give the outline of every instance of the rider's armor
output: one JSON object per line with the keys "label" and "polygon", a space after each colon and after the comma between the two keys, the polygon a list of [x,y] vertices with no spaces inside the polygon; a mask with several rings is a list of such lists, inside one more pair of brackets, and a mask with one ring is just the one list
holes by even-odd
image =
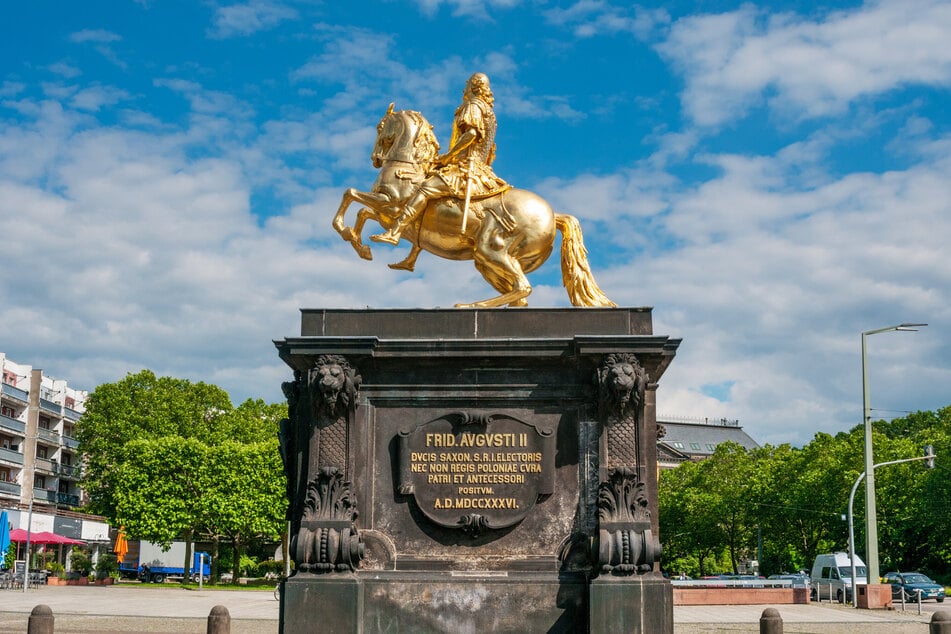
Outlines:
{"label": "rider's armor", "polygon": [[404,206],[395,226],[383,234],[371,236],[373,241],[397,244],[402,230],[420,215],[430,200],[441,197],[465,198],[468,185],[470,199],[486,198],[510,189],[509,185],[495,174],[491,167],[494,157],[497,122],[491,103],[469,93],[455,112],[449,153],[451,153],[467,130],[473,129],[477,132],[476,139],[452,158],[451,162],[439,168],[419,186]]}

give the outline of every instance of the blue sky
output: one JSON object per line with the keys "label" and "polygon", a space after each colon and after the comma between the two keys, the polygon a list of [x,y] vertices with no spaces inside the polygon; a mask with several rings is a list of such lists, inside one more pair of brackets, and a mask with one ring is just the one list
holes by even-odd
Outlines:
{"label": "blue sky", "polygon": [[[5,266],[0,281],[0,351],[86,390],[141,369],[220,384],[238,401],[251,396],[277,401],[287,374],[270,341],[299,333],[299,307],[432,307],[483,299],[493,293],[470,264],[422,256],[413,275],[386,268],[407,250],[374,244],[374,261],[362,261],[329,225],[345,188],[369,189],[376,175],[368,159],[377,123],[390,102],[425,113],[445,147],[452,113],[470,73],[485,71],[492,81],[499,123],[497,173],[512,184],[541,193],[557,209],[579,217],[598,283],[618,305],[654,307],[655,332],[685,340],[657,395],[661,416],[738,419],[759,442],[807,442],[816,431],[837,432],[861,422],[860,332],[907,321],[930,323],[920,333],[885,333],[868,339],[872,406],[882,419],[951,403],[951,271],[946,254],[951,222],[951,3],[928,0],[823,3],[671,2],[660,4],[499,0],[396,0],[355,3],[294,0],[34,2],[7,5],[0,29],[0,248]],[[556,256],[532,276],[531,306],[567,306]]]}

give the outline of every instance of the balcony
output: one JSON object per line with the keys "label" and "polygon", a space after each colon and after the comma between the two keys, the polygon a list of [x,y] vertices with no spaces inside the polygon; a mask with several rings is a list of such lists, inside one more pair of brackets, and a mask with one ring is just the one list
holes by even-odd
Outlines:
{"label": "balcony", "polygon": [[61,437],[63,446],[64,446],[70,449],[78,449],[79,445],[79,441],[69,436],[65,435]]}
{"label": "balcony", "polygon": [[15,432],[20,435],[25,435],[25,423],[7,416],[0,415],[0,428]]}
{"label": "balcony", "polygon": [[49,503],[55,503],[57,499],[57,491],[49,491],[45,489],[33,488],[34,502]]}
{"label": "balcony", "polygon": [[69,408],[64,408],[65,418],[73,422],[77,421],[81,418],[82,414],[81,413]]}
{"label": "balcony", "polygon": [[56,499],[57,503],[63,505],[76,506],[80,506],[79,496],[74,494],[62,493],[56,493]]}
{"label": "balcony", "polygon": [[61,436],[56,432],[42,427],[38,427],[37,430],[38,439],[43,440],[49,443],[52,443],[59,446],[61,441]]}
{"label": "balcony", "polygon": [[20,401],[24,404],[28,404],[28,392],[24,390],[15,387],[6,383],[2,383],[2,394],[7,397]]}
{"label": "balcony", "polygon": [[21,493],[21,486],[17,484],[10,482],[4,481],[0,481],[0,495],[11,495],[19,497]]}
{"label": "balcony", "polygon": [[81,466],[76,466],[61,464],[54,464],[54,472],[60,476],[72,479],[79,479],[81,475]]}
{"label": "balcony", "polygon": [[5,461],[13,463],[19,465],[23,465],[23,455],[18,452],[3,448],[0,448],[0,461]]}
{"label": "balcony", "polygon": [[40,398],[40,409],[45,412],[50,413],[58,417],[62,417],[62,406],[52,401],[46,399]]}
{"label": "balcony", "polygon": [[34,464],[35,470],[43,472],[47,474],[53,474],[56,466],[57,465],[50,460],[42,458],[36,458]]}

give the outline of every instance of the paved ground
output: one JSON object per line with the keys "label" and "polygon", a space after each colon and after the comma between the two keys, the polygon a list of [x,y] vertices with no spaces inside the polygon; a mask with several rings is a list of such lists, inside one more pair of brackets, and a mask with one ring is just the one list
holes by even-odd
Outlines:
{"label": "paved ground", "polygon": [[26,632],[30,611],[38,604],[48,605],[53,611],[56,634],[75,633],[206,633],[208,615],[214,606],[223,605],[228,608],[232,621],[232,634],[277,634],[279,605],[271,590],[184,590],[171,584],[160,587],[137,584],[117,586],[38,586],[25,592],[21,590],[0,590],[0,633]]}
{"label": "paved ground", "polygon": [[[26,632],[30,611],[38,604],[48,605],[54,613],[56,634],[101,633],[204,633],[212,606],[222,605],[228,608],[232,621],[232,634],[277,634],[279,603],[270,590],[183,590],[170,584],[160,587],[134,584],[109,587],[39,586],[25,593],[21,590],[0,590],[0,634]],[[857,610],[848,607],[824,603],[805,605],[752,606],[679,606],[674,609],[675,634],[759,632],[759,620],[765,607],[775,607],[783,618],[785,634],[927,634],[931,614],[936,610],[951,610],[951,605],[924,604],[921,616],[915,607],[910,606],[904,611]],[[315,631],[335,633],[331,623],[319,623],[319,615],[315,615]]]}

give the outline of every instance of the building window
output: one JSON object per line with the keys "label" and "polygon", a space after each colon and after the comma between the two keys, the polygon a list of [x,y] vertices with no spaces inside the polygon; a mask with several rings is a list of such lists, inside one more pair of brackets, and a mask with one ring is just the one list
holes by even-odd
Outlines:
{"label": "building window", "polygon": [[15,418],[15,410],[11,407],[5,406],[0,407],[0,414],[1,414],[10,418]]}
{"label": "building window", "polygon": [[61,456],[61,463],[66,466],[71,466],[71,461],[72,457],[70,453],[63,452]]}
{"label": "building window", "polygon": [[684,449],[685,447],[683,443],[681,442],[673,442],[672,445],[677,449]]}
{"label": "building window", "polygon": [[4,482],[8,482],[9,480],[9,471],[6,469],[0,469],[0,481]]}
{"label": "building window", "polygon": [[65,407],[69,408],[70,409],[75,409],[75,401],[74,399],[70,397],[66,397],[65,400]]}
{"label": "building window", "polygon": [[700,450],[701,448],[699,443],[690,443],[690,448],[693,450]]}
{"label": "building window", "polygon": [[706,448],[710,451],[715,451],[715,445],[708,443],[707,445],[706,443]]}
{"label": "building window", "polygon": [[41,489],[45,489],[46,485],[46,481],[45,476],[37,475],[34,481],[34,488]]}
{"label": "building window", "polygon": [[6,449],[10,449],[11,447],[12,438],[4,436],[0,436],[0,448]]}
{"label": "building window", "polygon": [[13,372],[4,369],[3,374],[3,382],[11,385],[16,386],[16,374]]}
{"label": "building window", "polygon": [[39,427],[46,430],[49,430],[51,421],[50,417],[40,416],[39,419]]}
{"label": "building window", "polygon": [[48,449],[44,446],[38,445],[36,452],[36,458],[47,459],[48,455]]}

